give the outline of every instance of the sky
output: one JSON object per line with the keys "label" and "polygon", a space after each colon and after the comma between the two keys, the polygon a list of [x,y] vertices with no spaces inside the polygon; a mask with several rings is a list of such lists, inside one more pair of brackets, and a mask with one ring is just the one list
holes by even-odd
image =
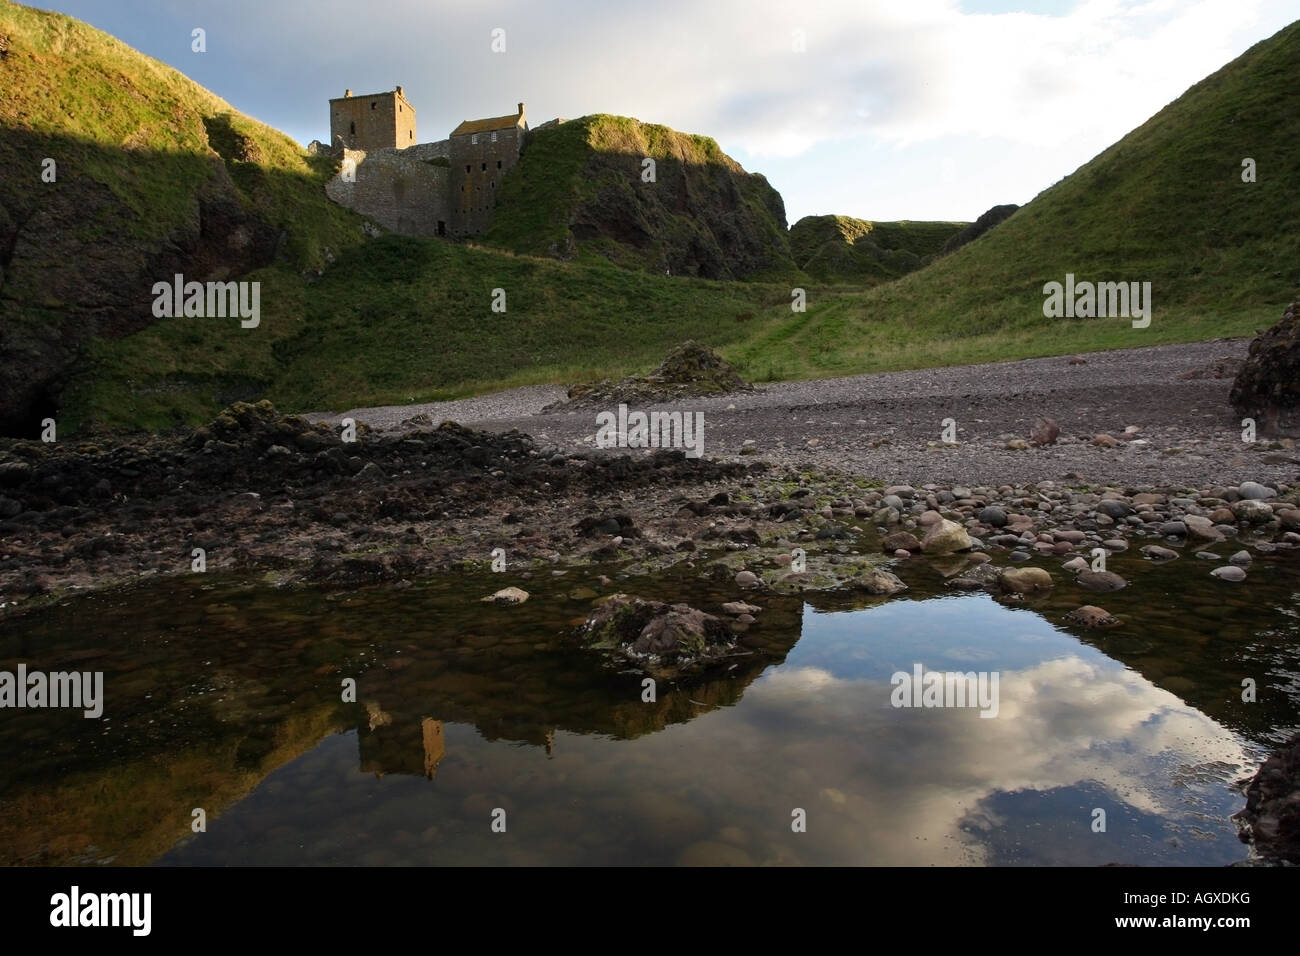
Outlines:
{"label": "sky", "polygon": [[[788,219],[834,213],[872,220],[971,220],[998,203],[1026,203],[1150,117],[1192,85],[1300,16],[1300,0],[605,0],[477,0],[473,3],[409,0],[32,0],[34,5],[70,14],[177,68],[236,107],[304,143],[329,137],[327,100],[350,88],[359,95],[401,86],[416,109],[419,141],[441,140],[462,120],[512,113],[525,100],[530,124],[600,112],[624,115],[711,137],[748,170],[763,173],[784,197]],[[205,30],[205,53],[191,50],[195,28]]]}

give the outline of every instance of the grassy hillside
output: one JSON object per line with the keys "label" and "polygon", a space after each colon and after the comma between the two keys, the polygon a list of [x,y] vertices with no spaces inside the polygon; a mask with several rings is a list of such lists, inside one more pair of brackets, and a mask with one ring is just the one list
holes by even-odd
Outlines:
{"label": "grassy hillside", "polygon": [[[152,284],[177,272],[196,280],[221,279],[269,266],[290,276],[324,267],[332,257],[364,239],[359,218],[327,201],[322,189],[330,164],[309,159],[290,138],[249,118],[177,72],[79,21],[0,0],[0,30],[6,50],[0,61],[0,213],[0,433],[19,433],[61,404],[63,387],[85,346],[104,337],[124,335],[151,323]],[[54,173],[54,182],[41,179],[46,168]]]}
{"label": "grassy hillside", "polygon": [[[307,285],[271,268],[249,275],[264,281],[262,326],[245,331],[220,320],[168,320],[119,340],[99,340],[91,350],[92,369],[69,391],[69,422],[159,428],[201,420],[234,398],[268,395],[284,410],[314,410],[447,399],[502,386],[613,377],[655,365],[672,346],[692,337],[719,347],[741,341],[752,327],[789,314],[789,289],[733,282],[663,278],[600,263],[577,265],[436,240],[388,235],[344,255],[318,281]],[[505,313],[492,312],[493,289],[505,290]]]}
{"label": "grassy hillside", "polygon": [[[1185,93],[1151,119],[978,240],[922,270],[861,294],[842,294],[832,288],[810,289],[809,313],[763,333],[729,355],[741,368],[770,367],[781,376],[810,376],[1054,354],[1251,334],[1275,322],[1300,285],[1300,241],[1294,226],[1300,216],[1300,22],[1256,46]],[[1042,313],[1044,283],[1064,280],[1067,271],[1084,281],[1151,281],[1154,307],[1150,327],[1135,330],[1125,318],[1047,319]],[[1242,182],[1242,160],[1248,156],[1258,163],[1258,182]]]}
{"label": "grassy hillside", "polygon": [[[602,258],[657,274],[725,279],[790,277],[796,274],[790,254],[783,200],[763,176],[746,172],[708,137],[686,134],[626,117],[597,114],[535,130],[517,166],[503,182],[494,223],[485,241],[516,252],[587,261]],[[644,160],[653,159],[655,182],[643,181]]]}
{"label": "grassy hillside", "polygon": [[790,245],[795,264],[808,275],[826,281],[841,281],[870,286],[895,279],[920,268],[941,251],[946,242],[969,224],[962,222],[871,222],[845,216],[806,216],[790,228]]}

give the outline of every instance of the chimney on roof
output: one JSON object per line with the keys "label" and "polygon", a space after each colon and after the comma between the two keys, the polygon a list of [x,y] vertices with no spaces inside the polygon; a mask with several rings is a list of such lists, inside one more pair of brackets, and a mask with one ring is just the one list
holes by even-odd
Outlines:
{"label": "chimney on roof", "polygon": [[403,89],[402,85],[397,85],[395,90],[398,96],[404,96]]}
{"label": "chimney on roof", "polygon": [[350,98],[352,95],[352,90],[350,89],[346,89],[344,94],[345,98]]}
{"label": "chimney on roof", "polygon": [[518,102],[518,115],[521,119],[525,114],[525,106],[523,102]]}

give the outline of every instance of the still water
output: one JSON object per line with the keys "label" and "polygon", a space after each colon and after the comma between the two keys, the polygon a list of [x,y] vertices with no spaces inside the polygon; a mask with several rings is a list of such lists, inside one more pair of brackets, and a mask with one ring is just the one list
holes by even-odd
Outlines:
{"label": "still water", "polygon": [[[918,560],[897,569],[912,589],[890,600],[829,595],[811,601],[742,594],[686,577],[620,580],[616,588],[598,588],[595,572],[453,575],[402,590],[319,591],[275,588],[260,582],[198,575],[68,599],[59,605],[0,619],[0,669],[103,670],[104,716],[82,719],[79,711],[0,710],[0,863],[352,865],[537,864],[1102,865],[1104,863],[1219,865],[1245,857],[1229,817],[1244,804],[1237,783],[1300,722],[1299,562],[1291,555],[1261,555],[1245,584],[1218,583],[1191,554],[1159,567],[1142,560],[1111,559],[1132,584],[1126,591],[1089,597],[1052,565],[1059,587],[1047,597],[1009,608],[984,594],[948,594],[937,570]],[[583,586],[688,602],[715,611],[740,596],[765,606],[743,641],[747,652],[702,679],[659,684],[654,702],[643,701],[642,676],[569,645],[566,637],[590,608],[590,599],[569,598]],[[997,717],[982,718],[978,709],[891,707],[891,675],[925,669],[999,675]],[[1120,629],[1091,632],[1062,623],[1072,607],[1097,602],[1126,622]],[[534,596],[525,605],[486,606],[477,599],[507,584],[520,584]],[[1242,701],[1242,680],[1255,680],[1257,701]],[[343,701],[343,679],[357,686],[355,703]]]}

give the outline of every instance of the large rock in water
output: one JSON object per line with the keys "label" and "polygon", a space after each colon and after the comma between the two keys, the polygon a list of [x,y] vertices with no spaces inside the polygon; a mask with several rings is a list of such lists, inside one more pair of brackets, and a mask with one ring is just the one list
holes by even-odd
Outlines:
{"label": "large rock in water", "polygon": [[970,549],[972,545],[968,532],[961,524],[947,519],[942,519],[930,525],[922,541],[922,551],[927,554],[946,554]]}
{"label": "large rock in water", "polygon": [[1283,860],[1300,865],[1300,734],[1297,734],[1266,760],[1249,784],[1246,791],[1247,805],[1234,818],[1238,825],[1242,841],[1252,844],[1258,855],[1271,860]]}
{"label": "large rock in water", "polygon": [[647,600],[619,593],[612,596],[601,604],[576,631],[574,636],[583,646],[614,652],[634,661],[654,676],[669,676],[703,667],[711,659],[730,652],[735,648],[736,636],[727,621],[686,605]]}
{"label": "large rock in water", "polygon": [[1300,299],[1288,306],[1279,322],[1251,343],[1247,360],[1237,375],[1229,395],[1232,406],[1242,417],[1255,417],[1259,433],[1267,435],[1300,434]]}

